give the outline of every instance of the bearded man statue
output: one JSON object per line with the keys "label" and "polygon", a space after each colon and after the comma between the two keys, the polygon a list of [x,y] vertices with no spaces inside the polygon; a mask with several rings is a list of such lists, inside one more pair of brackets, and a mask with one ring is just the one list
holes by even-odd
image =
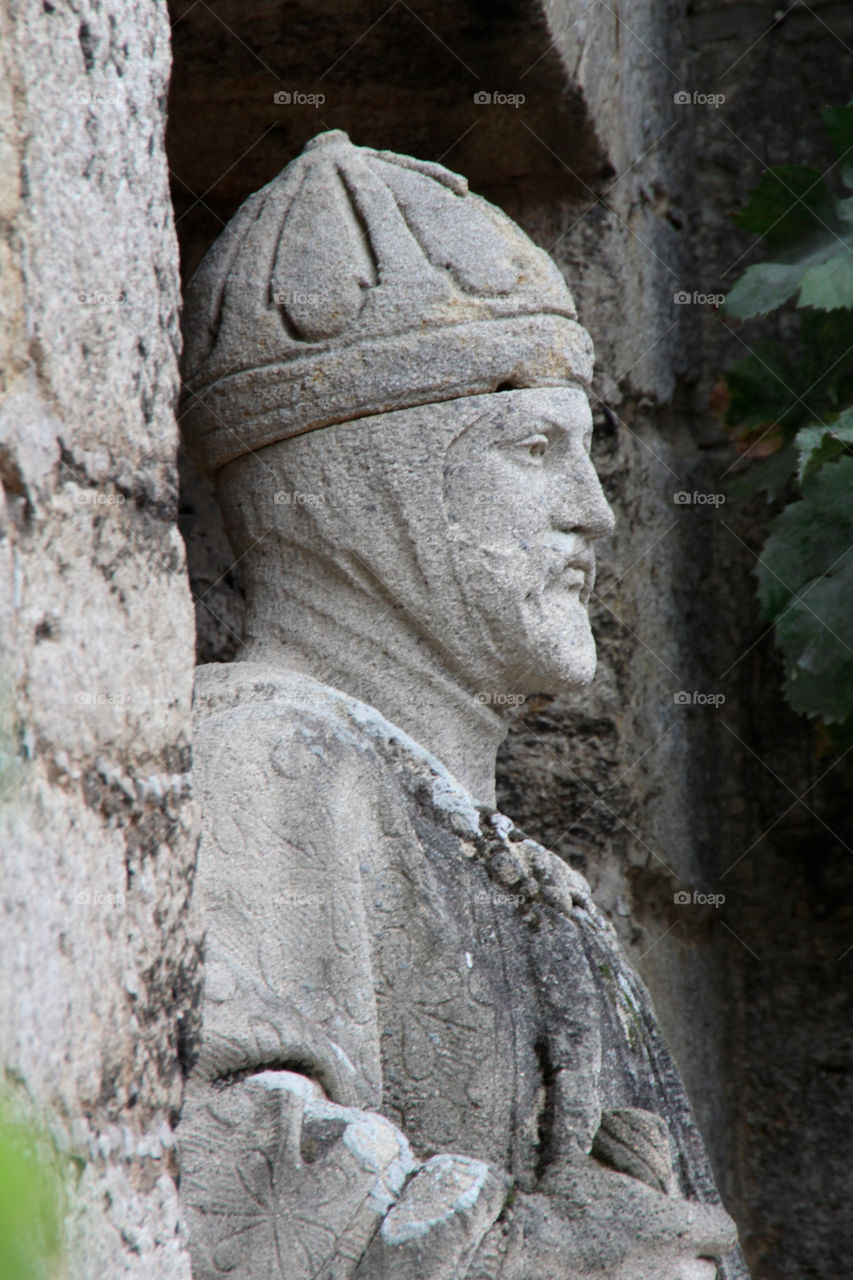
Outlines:
{"label": "bearded man statue", "polygon": [[320,134],[272,183],[248,199],[209,252],[186,294],[184,436],[192,459],[212,479],[247,593],[245,636],[237,661],[198,669],[194,776],[204,824],[196,880],[208,915],[202,1031],[179,1130],[182,1198],[196,1280],[705,1280],[746,1275],[681,1083],[645,990],[579,875],[495,810],[494,763],[511,708],[532,692],[559,694],[591,681],[596,661],[587,611],[594,580],[594,542],[611,531],[613,518],[590,459],[592,346],[557,267],[510,220],[441,166],[352,145],[343,132]]}

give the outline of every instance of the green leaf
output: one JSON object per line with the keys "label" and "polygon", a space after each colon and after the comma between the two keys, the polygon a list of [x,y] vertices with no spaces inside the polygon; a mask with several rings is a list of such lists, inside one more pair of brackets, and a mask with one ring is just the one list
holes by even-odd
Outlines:
{"label": "green leaf", "polygon": [[760,599],[767,619],[773,621],[806,584],[834,565],[853,543],[853,459],[841,458],[835,466],[822,468],[803,484],[803,498],[787,506],[773,522],[758,566]]}
{"label": "green leaf", "polygon": [[743,431],[778,423],[792,435],[797,425],[805,425],[820,410],[805,411],[800,402],[800,394],[795,382],[796,368],[792,366],[790,349],[781,343],[760,342],[754,345],[750,354],[732,367],[726,379],[731,398],[726,417],[727,424]]}
{"label": "green leaf", "polygon": [[723,310],[734,318],[747,319],[766,314],[782,305],[799,291],[798,307],[808,306],[826,310],[853,307],[853,223],[842,226],[841,219],[833,214],[830,222],[817,234],[813,234],[795,246],[789,246],[782,261],[760,263],[749,267],[727,295]]}
{"label": "green leaf", "polygon": [[842,180],[848,188],[853,189],[853,101],[844,106],[825,108],[822,112],[824,122],[841,162],[839,166]]}
{"label": "green leaf", "polygon": [[853,407],[843,412],[835,422],[828,424],[814,424],[800,430],[794,441],[799,459],[797,473],[801,483],[810,475],[826,463],[833,461],[849,450],[847,446],[853,446]]}
{"label": "green leaf", "polygon": [[[795,301],[797,326],[785,325],[786,344],[752,344],[750,357],[739,362],[726,377],[731,399],[725,421],[756,451],[783,440],[783,447],[769,457],[755,461],[729,483],[726,496],[745,497],[764,490],[770,499],[783,497],[795,467],[803,497],[788,504],[772,522],[756,572],[762,613],[771,622],[786,665],[785,696],[798,713],[821,717],[841,739],[853,741],[853,196],[837,200],[814,168],[785,166],[766,171],[736,222],[762,237],[772,260],[750,267],[730,291],[723,311],[740,320],[763,316]],[[853,191],[853,104],[823,110],[823,120],[840,159],[831,170]]]}
{"label": "green leaf", "polygon": [[774,623],[776,639],[786,662],[786,696],[797,711],[839,722],[853,710],[853,457],[841,457],[834,465],[820,467],[803,481],[803,498],[787,506],[773,522],[756,572],[759,580],[759,596],[765,617]]}
{"label": "green leaf", "polygon": [[761,493],[765,493],[768,502],[774,501],[783,494],[796,467],[796,452],[793,445],[788,445],[768,457],[754,460],[741,472],[735,475],[722,486],[727,498],[734,501],[745,501]]}
{"label": "green leaf", "polygon": [[848,248],[816,266],[808,267],[802,275],[802,286],[797,306],[802,307],[809,306],[828,311],[844,308],[853,309],[853,252]]}
{"label": "green leaf", "polygon": [[843,722],[853,711],[853,552],[833,574],[817,581],[812,588],[783,615],[776,626],[776,637],[786,659],[785,694],[791,706],[800,714],[822,717],[826,723]]}
{"label": "green leaf", "polygon": [[750,266],[727,295],[723,308],[725,313],[737,319],[749,319],[766,314],[782,305],[798,291],[801,282],[802,268],[799,263],[788,263],[766,262]]}
{"label": "green leaf", "polygon": [[[825,421],[850,404],[853,399],[853,311],[839,310],[829,312],[808,308],[800,312],[800,342],[801,356],[795,369],[791,371],[792,385],[806,402],[811,416]],[[807,416],[803,425],[809,425]]]}
{"label": "green leaf", "polygon": [[762,431],[776,423],[788,440],[800,429],[819,420],[828,421],[853,400],[853,312],[842,310],[826,312],[808,308],[799,313],[800,338],[796,345],[766,342],[754,343],[751,355],[735,364],[725,378],[731,396],[725,422],[743,437],[756,429]]}
{"label": "green leaf", "polygon": [[833,197],[816,170],[802,166],[778,166],[767,170],[751,193],[747,205],[735,217],[736,225],[762,236],[769,250],[783,249],[824,228],[825,224],[833,222]]}
{"label": "green leaf", "polygon": [[11,1120],[6,1113],[6,1105],[0,1101],[0,1277],[18,1280],[49,1280],[57,1275],[62,1250],[61,1243],[62,1188],[55,1165],[46,1157],[47,1144],[41,1135]]}

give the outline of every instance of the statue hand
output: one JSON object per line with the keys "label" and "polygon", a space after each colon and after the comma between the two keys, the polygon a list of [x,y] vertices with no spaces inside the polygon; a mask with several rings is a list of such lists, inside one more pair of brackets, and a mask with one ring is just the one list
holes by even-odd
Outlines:
{"label": "statue hand", "polygon": [[715,1280],[717,1258],[736,1245],[736,1230],[727,1213],[720,1207],[664,1194],[635,1178],[604,1167],[591,1157],[581,1156],[559,1171],[559,1191],[519,1195],[503,1218],[486,1235],[465,1280],[611,1280]]}
{"label": "statue hand", "polygon": [[500,1212],[507,1197],[509,1180],[507,1176],[484,1162],[460,1155],[442,1154],[431,1158],[408,1184],[398,1202],[389,1210],[354,1274],[354,1280],[435,1280],[447,1276],[463,1276],[481,1240]]}
{"label": "statue hand", "polygon": [[329,1102],[315,1082],[285,1070],[266,1070],[219,1084],[196,1079],[189,1086],[180,1129],[183,1203],[195,1280],[371,1280],[441,1280],[450,1275],[463,1275],[469,1260],[506,1201],[509,1179],[485,1163],[461,1155],[437,1155],[422,1165],[414,1159],[404,1135],[381,1115]]}

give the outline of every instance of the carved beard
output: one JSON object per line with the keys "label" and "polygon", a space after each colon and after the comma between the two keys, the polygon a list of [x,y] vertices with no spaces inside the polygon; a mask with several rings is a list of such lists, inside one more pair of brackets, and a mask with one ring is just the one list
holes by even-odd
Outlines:
{"label": "carved beard", "polygon": [[[595,668],[595,649],[586,608],[593,577],[590,539],[556,532],[535,491],[534,477],[495,461],[490,433],[526,423],[517,405],[540,407],[548,393],[531,391],[473,397],[381,415],[312,432],[262,451],[249,465],[260,480],[259,461],[272,476],[261,481],[268,504],[273,487],[306,499],[275,509],[275,538],[281,543],[262,567],[264,592],[277,592],[291,617],[302,602],[323,613],[323,592],[342,580],[371,607],[358,612],[393,655],[395,628],[404,626],[425,653],[431,649],[454,678],[473,691],[492,686],[511,692],[558,692],[590,681]],[[245,529],[233,546],[238,559],[262,534],[258,490],[244,480],[233,487],[238,499],[227,514],[226,524]],[[565,577],[566,561],[573,556],[590,560],[583,585]],[[504,489],[490,509],[494,465]],[[521,397],[511,413],[509,400]]]}

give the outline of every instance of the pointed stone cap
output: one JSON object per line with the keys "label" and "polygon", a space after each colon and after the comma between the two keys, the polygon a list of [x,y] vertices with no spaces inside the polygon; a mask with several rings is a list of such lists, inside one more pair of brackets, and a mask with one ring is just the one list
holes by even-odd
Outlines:
{"label": "pointed stone cap", "polygon": [[345,133],[335,130],[319,135],[271,182],[246,201],[211,248],[189,286],[185,297],[182,428],[189,453],[208,476],[243,454],[306,431],[369,415],[512,387],[589,383],[594,358],[589,334],[577,323],[574,302],[555,264],[504,213],[469,191],[465,179],[436,164],[353,145]]}

